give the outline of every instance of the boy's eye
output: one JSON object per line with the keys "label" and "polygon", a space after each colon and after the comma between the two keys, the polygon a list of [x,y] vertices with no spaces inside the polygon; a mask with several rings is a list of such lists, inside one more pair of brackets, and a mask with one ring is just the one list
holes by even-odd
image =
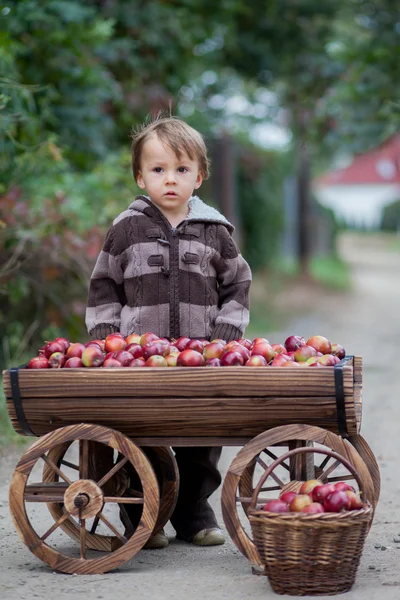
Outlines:
{"label": "boy's eye", "polygon": [[154,170],[154,172],[159,173],[163,170],[162,169],[161,167],[156,167],[152,170]]}
{"label": "boy's eye", "polygon": [[185,167],[179,167],[178,170],[178,172],[183,173],[188,171],[189,170]]}

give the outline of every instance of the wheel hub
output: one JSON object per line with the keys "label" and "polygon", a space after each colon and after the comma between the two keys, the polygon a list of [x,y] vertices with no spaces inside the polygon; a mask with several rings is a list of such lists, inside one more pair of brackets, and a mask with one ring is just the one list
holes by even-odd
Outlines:
{"label": "wheel hub", "polygon": [[66,489],[64,496],[64,503],[65,507],[70,514],[74,516],[78,516],[83,519],[87,519],[95,516],[102,508],[104,502],[104,498],[102,490],[94,481],[82,479],[74,482]]}

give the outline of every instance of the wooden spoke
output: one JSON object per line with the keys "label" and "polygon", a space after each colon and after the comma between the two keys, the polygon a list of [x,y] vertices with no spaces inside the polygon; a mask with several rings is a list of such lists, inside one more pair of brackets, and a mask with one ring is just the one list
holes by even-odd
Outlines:
{"label": "wooden spoke", "polygon": [[[275,461],[278,457],[277,455],[272,452],[267,448],[262,451],[266,454]],[[280,466],[284,468],[288,471],[290,471],[290,468],[288,464],[284,462],[280,465]]]}
{"label": "wooden spoke", "polygon": [[100,519],[99,515],[96,515],[93,521],[92,526],[90,532],[92,535],[96,533],[96,530],[98,526]]}
{"label": "wooden spoke", "polygon": [[128,459],[125,457],[122,459],[109,471],[97,482],[97,484],[100,488],[103,487],[106,482],[122,467],[127,463]]}
{"label": "wooden spoke", "polygon": [[322,472],[330,460],[330,458],[328,455],[321,463],[318,467],[318,469]]}
{"label": "wooden spoke", "polygon": [[124,497],[106,497],[108,496],[104,497],[104,502],[107,503],[131,504],[133,504],[143,505],[144,504],[144,500],[142,496],[142,498],[133,498],[122,496]]}
{"label": "wooden spoke", "polygon": [[86,557],[86,523],[85,519],[80,519],[80,555],[81,559],[85,559]]}
{"label": "wooden spoke", "polygon": [[89,475],[89,440],[85,439],[79,440],[79,479],[88,479]]}
{"label": "wooden spoke", "polygon": [[320,480],[328,479],[328,477],[337,467],[341,466],[341,463],[337,460],[325,470],[320,473],[319,478]]}
{"label": "wooden spoke", "polygon": [[25,486],[24,499],[27,502],[58,502],[62,503],[64,499],[64,494],[69,485],[65,482],[51,483],[44,483],[33,483]]}
{"label": "wooden spoke", "polygon": [[[283,488],[284,484],[278,476],[274,473],[272,473],[271,476],[278,485],[280,489]],[[261,465],[264,469],[267,469],[268,468],[265,462],[258,456],[256,459],[257,463]]]}
{"label": "wooden spoke", "polygon": [[70,516],[68,512],[65,512],[60,518],[57,522],[56,522],[40,537],[41,541],[44,541],[48,537]]}
{"label": "wooden spoke", "polygon": [[60,478],[64,480],[67,484],[71,484],[72,482],[71,481],[59,468],[46,454],[41,455],[41,457],[44,461],[54,472],[58,474]]}
{"label": "wooden spoke", "polygon": [[104,515],[100,513],[99,515],[98,515],[100,519],[114,534],[123,544],[126,544],[128,540],[123,536],[120,533],[116,528]]}
{"label": "wooden spoke", "polygon": [[349,481],[354,480],[354,477],[351,475],[342,475],[344,476],[340,476],[330,477],[326,480],[330,483],[342,481]]}
{"label": "wooden spoke", "polygon": [[63,459],[59,463],[70,468],[74,470],[79,471],[79,466]]}
{"label": "wooden spoke", "polygon": [[[252,499],[251,497],[243,497],[237,496],[236,499],[238,503],[249,504],[251,504],[250,503]],[[259,503],[267,503],[272,498],[263,498],[259,497],[258,500]]]}
{"label": "wooden spoke", "polygon": [[134,497],[143,498],[143,493],[144,492],[140,491],[130,488],[128,488],[126,492],[127,493],[131,496]]}
{"label": "wooden spoke", "polygon": [[273,491],[281,490],[283,488],[279,485],[275,486],[269,486],[261,488],[260,492]]}

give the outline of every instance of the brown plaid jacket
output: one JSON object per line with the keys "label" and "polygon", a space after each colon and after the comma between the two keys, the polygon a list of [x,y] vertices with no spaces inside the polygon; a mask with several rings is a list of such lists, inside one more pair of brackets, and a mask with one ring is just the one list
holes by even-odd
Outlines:
{"label": "brown plaid jacket", "polygon": [[194,195],[189,201],[189,215],[176,228],[172,228],[168,221],[150,199],[144,196],[137,196],[134,202],[115,219],[107,234],[103,248],[98,258],[90,280],[86,316],[86,325],[91,337],[102,338],[114,331],[120,331],[125,336],[133,332],[141,334],[150,331],[162,337],[175,338],[182,336],[210,339],[221,338],[229,341],[243,336],[245,328],[249,321],[249,291],[251,280],[251,270],[241,255],[231,235],[234,228],[217,210],[207,205]]}

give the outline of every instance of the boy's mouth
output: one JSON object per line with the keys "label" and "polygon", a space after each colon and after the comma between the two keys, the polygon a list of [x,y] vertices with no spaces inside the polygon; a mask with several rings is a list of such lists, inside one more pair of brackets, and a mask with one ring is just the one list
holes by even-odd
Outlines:
{"label": "boy's mouth", "polygon": [[176,196],[177,194],[175,192],[171,191],[168,192],[164,195],[171,196]]}

